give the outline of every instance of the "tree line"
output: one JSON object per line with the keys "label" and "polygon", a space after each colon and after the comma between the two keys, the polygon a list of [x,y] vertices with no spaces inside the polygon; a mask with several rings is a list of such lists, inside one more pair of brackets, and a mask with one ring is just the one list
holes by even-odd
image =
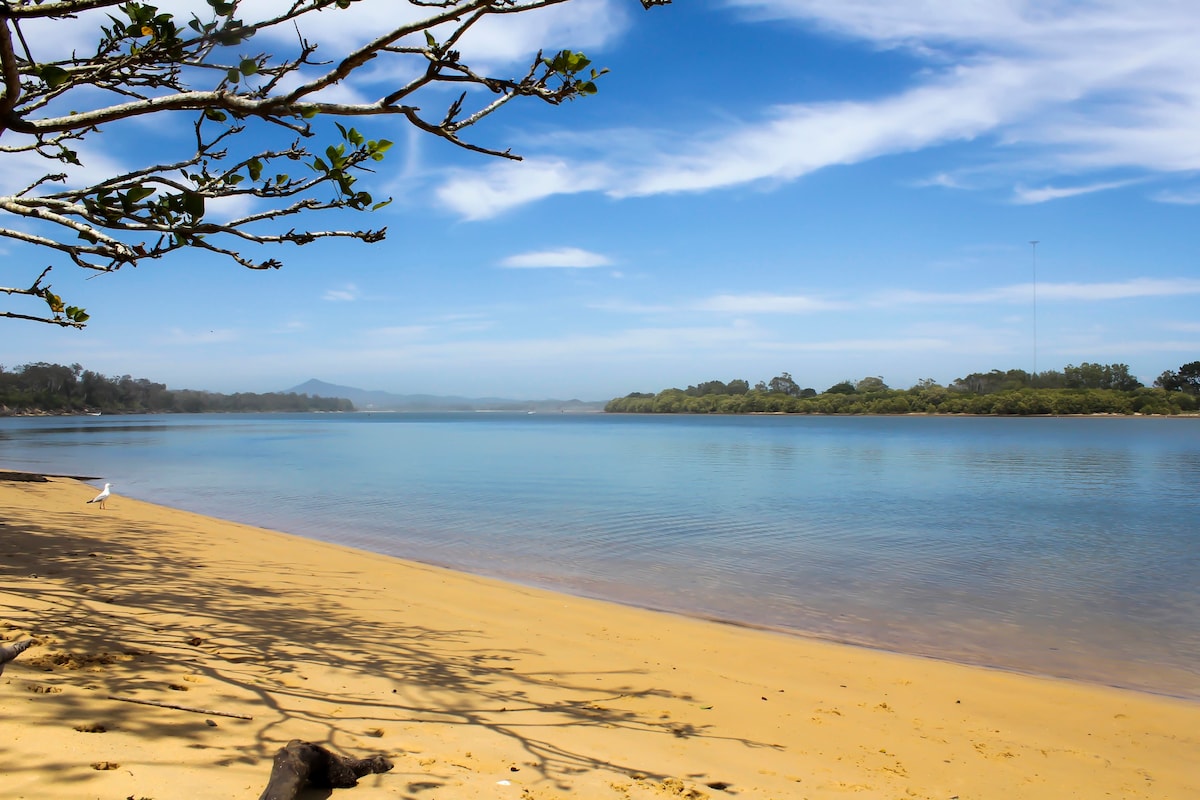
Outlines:
{"label": "tree line", "polygon": [[1007,415],[1136,414],[1171,415],[1200,411],[1200,360],[1161,374],[1149,388],[1132,376],[1127,365],[1084,363],[1034,374],[1020,370],[973,373],[944,386],[926,378],[907,389],[892,389],[879,376],[838,382],[821,392],[803,387],[787,372],[752,386],[745,380],[707,381],[683,389],[671,388],[655,393],[634,393],[607,402],[605,411],[620,413],[703,413],[904,414],[921,413]]}
{"label": "tree line", "polygon": [[145,413],[354,411],[354,405],[347,399],[315,397],[293,393],[244,393],[224,394],[195,390],[170,390],[164,384],[130,376],[110,377],[82,368],[78,363],[68,366],[39,362],[23,365],[8,371],[0,364],[0,414],[8,415],[41,413],[58,414],[100,412],[110,414]]}

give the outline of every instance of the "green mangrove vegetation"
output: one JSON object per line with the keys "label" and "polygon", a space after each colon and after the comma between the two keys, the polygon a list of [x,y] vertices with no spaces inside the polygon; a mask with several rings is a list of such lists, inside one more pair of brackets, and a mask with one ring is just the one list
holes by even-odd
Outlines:
{"label": "green mangrove vegetation", "polygon": [[1174,415],[1200,411],[1200,360],[1164,373],[1148,388],[1130,374],[1127,364],[1082,364],[1034,374],[1019,370],[973,373],[943,386],[928,378],[907,389],[892,389],[879,377],[842,381],[820,392],[801,387],[788,372],[752,386],[745,380],[708,381],[682,389],[671,388],[655,393],[633,393],[607,402],[605,411],[619,413],[685,413],[708,414],[776,413],[791,414],[922,414],[1047,415],[1117,414]]}

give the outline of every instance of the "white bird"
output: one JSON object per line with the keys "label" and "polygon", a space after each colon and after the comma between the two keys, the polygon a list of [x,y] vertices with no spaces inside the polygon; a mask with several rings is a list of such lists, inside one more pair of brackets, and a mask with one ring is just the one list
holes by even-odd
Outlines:
{"label": "white bird", "polygon": [[105,483],[103,490],[95,497],[86,503],[99,503],[100,509],[105,509],[105,504],[111,493],[111,483]]}

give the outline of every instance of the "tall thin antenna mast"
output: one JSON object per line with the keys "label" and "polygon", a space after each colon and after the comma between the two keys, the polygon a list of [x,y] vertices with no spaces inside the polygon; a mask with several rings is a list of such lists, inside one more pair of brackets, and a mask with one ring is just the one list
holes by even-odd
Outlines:
{"label": "tall thin antenna mast", "polygon": [[1037,338],[1038,334],[1037,327],[1037,250],[1038,240],[1031,240],[1032,254],[1033,286],[1033,371],[1031,377],[1031,387],[1035,384],[1037,377],[1037,365],[1038,343]]}

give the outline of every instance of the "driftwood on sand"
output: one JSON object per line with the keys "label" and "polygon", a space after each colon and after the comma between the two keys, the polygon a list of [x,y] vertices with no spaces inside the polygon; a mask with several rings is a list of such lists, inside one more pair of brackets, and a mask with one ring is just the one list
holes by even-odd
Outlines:
{"label": "driftwood on sand", "polygon": [[0,645],[0,674],[2,674],[7,663],[14,660],[20,654],[33,645],[34,639],[28,639],[19,642]]}
{"label": "driftwood on sand", "polygon": [[306,787],[323,788],[349,788],[357,785],[357,779],[365,775],[389,771],[394,766],[386,757],[379,755],[364,759],[354,759],[340,756],[317,744],[293,739],[275,755],[269,782],[258,800],[294,800]]}

